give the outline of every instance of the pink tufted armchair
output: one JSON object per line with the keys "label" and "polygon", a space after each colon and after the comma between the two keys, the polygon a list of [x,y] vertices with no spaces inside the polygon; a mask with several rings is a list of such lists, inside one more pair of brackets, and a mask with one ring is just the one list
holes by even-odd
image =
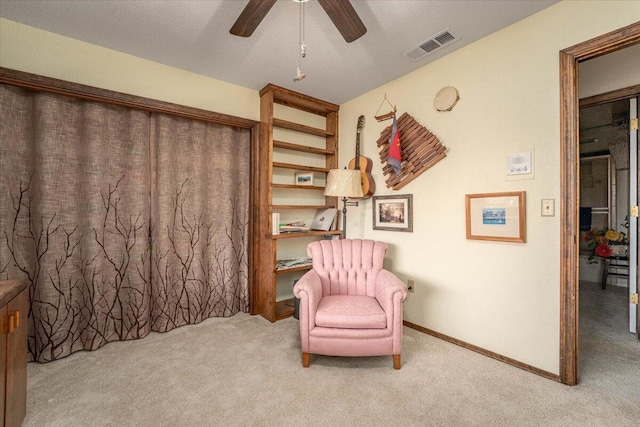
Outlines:
{"label": "pink tufted armchair", "polygon": [[310,353],[335,356],[368,356],[393,355],[394,369],[400,369],[401,361],[403,317],[402,304],[407,296],[407,288],[396,276],[383,268],[383,260],[387,250],[386,243],[369,240],[346,240],[325,240],[313,242],[307,246],[308,256],[312,258],[312,268],[295,285],[294,294],[300,301],[299,317],[303,367],[309,367]]}

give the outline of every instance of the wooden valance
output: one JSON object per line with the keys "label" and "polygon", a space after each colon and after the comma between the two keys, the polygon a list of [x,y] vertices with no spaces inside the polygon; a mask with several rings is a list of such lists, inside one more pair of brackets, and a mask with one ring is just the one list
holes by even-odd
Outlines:
{"label": "wooden valance", "polygon": [[397,126],[400,137],[402,164],[401,172],[397,175],[387,161],[389,142],[392,126],[389,126],[383,130],[377,144],[380,149],[380,159],[383,165],[383,173],[387,177],[385,181],[387,188],[399,190],[444,158],[446,149],[440,142],[438,138],[426,128],[418,123],[414,118],[407,113],[403,113],[397,120]]}

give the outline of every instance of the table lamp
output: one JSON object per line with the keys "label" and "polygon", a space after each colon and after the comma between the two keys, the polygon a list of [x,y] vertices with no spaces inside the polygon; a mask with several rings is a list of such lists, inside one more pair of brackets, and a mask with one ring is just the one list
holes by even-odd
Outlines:
{"label": "table lamp", "polygon": [[358,201],[348,201],[347,198],[359,198],[363,196],[362,187],[361,174],[361,170],[341,169],[331,169],[328,174],[324,194],[325,196],[336,197],[342,197],[343,205],[342,213],[343,217],[342,239],[346,238],[346,222],[347,206],[358,206]]}

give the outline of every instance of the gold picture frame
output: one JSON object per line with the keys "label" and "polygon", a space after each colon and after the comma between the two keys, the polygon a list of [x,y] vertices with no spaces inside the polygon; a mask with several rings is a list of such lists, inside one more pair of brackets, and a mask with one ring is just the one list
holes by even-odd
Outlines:
{"label": "gold picture frame", "polygon": [[515,192],[505,192],[474,194],[466,194],[465,199],[466,223],[466,239],[485,240],[507,242],[526,243],[526,195],[524,190]]}

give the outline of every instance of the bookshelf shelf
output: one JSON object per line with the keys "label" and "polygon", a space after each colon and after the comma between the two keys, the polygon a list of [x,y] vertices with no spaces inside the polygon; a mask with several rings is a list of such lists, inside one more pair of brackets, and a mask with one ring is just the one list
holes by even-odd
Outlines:
{"label": "bookshelf shelf", "polygon": [[318,209],[335,208],[337,206],[333,205],[271,205],[272,211],[288,210],[305,209],[309,209],[309,210],[313,209],[317,210]]}
{"label": "bookshelf shelf", "polygon": [[273,126],[276,127],[295,131],[311,135],[325,137],[331,136],[335,136],[335,131],[320,129],[280,119],[274,118],[273,121]]}
{"label": "bookshelf shelf", "polygon": [[293,298],[289,299],[283,300],[275,302],[276,310],[276,315],[275,320],[281,320],[292,316],[294,311],[294,302]]}
{"label": "bookshelf shelf", "polygon": [[323,186],[307,186],[291,184],[272,184],[272,188],[292,189],[301,190],[323,190],[326,188]]}
{"label": "bookshelf shelf", "polygon": [[323,173],[328,173],[330,168],[323,168],[311,166],[300,164],[293,164],[278,162],[273,162],[272,164],[274,168],[279,168],[296,170]]}
{"label": "bookshelf shelf", "polygon": [[304,265],[306,266],[301,266],[289,268],[285,269],[275,270],[275,274],[282,274],[296,272],[307,271],[311,269],[313,267],[310,265]]}
{"label": "bookshelf shelf", "polygon": [[307,146],[303,145],[274,140],[273,143],[274,148],[280,148],[295,151],[310,153],[314,154],[329,155],[334,155],[336,154],[334,150],[330,150],[312,147]]}
{"label": "bookshelf shelf", "polygon": [[332,230],[330,231],[319,231],[297,232],[290,232],[282,233],[275,235],[270,235],[270,238],[275,240],[282,239],[294,238],[309,237],[313,237],[329,235],[341,235],[343,231],[339,230]]}

